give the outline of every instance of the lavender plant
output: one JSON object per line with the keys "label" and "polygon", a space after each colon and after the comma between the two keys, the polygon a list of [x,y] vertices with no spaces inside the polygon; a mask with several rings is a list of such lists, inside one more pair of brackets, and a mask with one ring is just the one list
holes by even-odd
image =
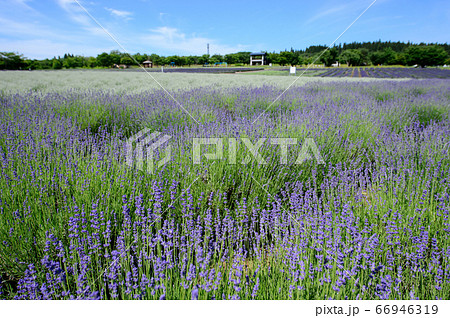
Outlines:
{"label": "lavender plant", "polygon": [[[172,93],[200,124],[195,123],[165,92],[155,91],[121,95],[106,91],[68,91],[64,94],[34,92],[2,95],[0,119],[0,239],[0,297],[4,299],[371,299],[431,299],[448,298],[450,289],[449,200],[449,108],[450,84],[445,80],[420,81],[312,83],[291,89],[269,108],[270,104],[282,91],[276,86],[229,88],[200,88]],[[297,166],[294,161],[301,148],[300,143],[289,148],[287,165],[280,163],[280,147],[267,142],[258,150],[268,163],[242,162],[249,152],[241,141],[237,146],[236,164],[230,164],[227,157],[211,161],[203,157],[199,165],[193,164],[192,139],[201,137],[248,138],[254,143],[260,138],[314,138],[325,163],[319,166],[312,159]],[[143,128],[161,131],[171,136],[172,154],[171,161],[151,174],[127,166],[124,148],[127,138]]]}

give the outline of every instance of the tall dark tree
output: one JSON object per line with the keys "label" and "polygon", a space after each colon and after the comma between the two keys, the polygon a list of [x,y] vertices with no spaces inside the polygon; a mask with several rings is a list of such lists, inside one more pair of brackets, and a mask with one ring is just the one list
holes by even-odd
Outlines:
{"label": "tall dark tree", "polygon": [[346,63],[350,66],[356,66],[361,64],[361,55],[359,50],[355,49],[348,49],[344,51],[343,51],[339,58],[340,62],[342,63]]}
{"label": "tall dark tree", "polygon": [[384,59],[383,52],[381,51],[376,51],[369,54],[369,56],[370,60],[373,65],[380,65],[384,63]]}
{"label": "tall dark tree", "polygon": [[273,53],[268,53],[267,59],[268,57],[268,62],[274,64],[280,64],[279,61],[279,54],[275,52],[271,52]]}
{"label": "tall dark tree", "polygon": [[218,54],[215,54],[211,56],[211,63],[219,63],[224,62],[224,58],[223,56]]}
{"label": "tall dark tree", "polygon": [[205,64],[209,64],[209,62],[210,56],[207,54],[202,55],[199,59],[199,63],[204,65]]}
{"label": "tall dark tree", "polygon": [[288,51],[283,51],[279,53],[278,63],[282,66],[284,66],[290,64],[293,55],[292,52]]}
{"label": "tall dark tree", "polygon": [[95,57],[89,57],[86,61],[86,66],[90,68],[93,68],[97,66],[97,61]]}
{"label": "tall dark tree", "polygon": [[240,63],[245,64],[249,64],[250,62],[250,56],[251,52],[238,52],[237,54],[236,52],[237,58],[237,62]]}
{"label": "tall dark tree", "polygon": [[194,64],[198,64],[198,57],[194,56],[189,56],[187,57],[186,58],[186,62],[188,66],[190,66]]}
{"label": "tall dark tree", "polygon": [[117,50],[112,50],[109,55],[111,60],[112,64],[120,64],[120,61],[123,56],[127,56],[127,54],[124,54]]}
{"label": "tall dark tree", "polygon": [[131,57],[127,56],[123,56],[120,60],[120,64],[128,65],[132,65],[136,63],[134,61]]}
{"label": "tall dark tree", "polygon": [[406,60],[409,65],[413,65],[416,64],[422,67],[428,66],[443,65],[445,61],[448,56],[447,52],[441,47],[435,45],[429,46],[419,45],[421,46],[411,46],[406,52]]}
{"label": "tall dark tree", "polygon": [[109,67],[113,65],[112,59],[108,53],[104,52],[97,56],[97,64],[100,66],[105,67]]}
{"label": "tall dark tree", "polygon": [[329,67],[330,66],[337,61],[338,55],[338,49],[335,47],[333,47],[323,53],[320,58],[320,61],[325,64],[325,66]]}
{"label": "tall dark tree", "polygon": [[55,69],[61,69],[62,67],[62,62],[58,59],[54,58],[52,61],[52,68]]}
{"label": "tall dark tree", "polygon": [[137,53],[133,55],[133,58],[140,64],[146,60],[146,56],[139,54],[141,53]]}
{"label": "tall dark tree", "polygon": [[163,59],[158,55],[153,53],[149,56],[145,55],[147,58],[145,59],[152,61],[154,65],[163,65]]}
{"label": "tall dark tree", "polygon": [[0,69],[15,70],[21,69],[21,68],[26,66],[23,56],[19,54],[12,52],[0,52]]}

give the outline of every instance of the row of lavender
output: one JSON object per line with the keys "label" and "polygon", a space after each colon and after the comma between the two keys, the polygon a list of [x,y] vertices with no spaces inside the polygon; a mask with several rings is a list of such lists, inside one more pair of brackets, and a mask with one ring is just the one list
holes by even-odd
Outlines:
{"label": "row of lavender", "polygon": [[[0,134],[1,170],[0,185],[1,297],[20,299],[414,299],[447,298],[450,291],[449,154],[450,131],[449,110],[450,83],[441,79],[420,82],[311,84],[291,89],[270,108],[270,103],[282,92],[276,87],[218,89],[204,88],[174,93],[174,97],[201,123],[196,123],[162,92],[120,96],[104,92],[68,92],[64,94],[22,94],[1,96]],[[269,164],[261,165],[254,161],[233,165],[225,159],[207,161],[204,156],[200,165],[192,164],[192,139],[196,137],[250,138],[254,145],[262,138],[284,137],[297,138],[301,143],[289,148],[288,155],[298,154],[306,137],[314,139],[326,165],[316,165],[313,153],[303,165],[282,165],[276,143],[265,142],[258,150]],[[144,127],[172,136],[172,159],[152,175],[126,166],[124,146],[128,136]],[[237,147],[237,164],[251,155],[241,143]]]}
{"label": "row of lavender", "polygon": [[[303,68],[297,69],[297,75],[307,71],[317,71],[317,73],[311,76],[326,77],[356,77],[385,78],[406,78],[429,79],[435,78],[450,79],[450,70],[434,68],[389,68],[367,67],[357,67],[355,68],[334,68],[328,69],[324,68],[320,69],[314,68],[309,69]],[[283,71],[289,71],[289,69],[280,69]]]}
{"label": "row of lavender", "polygon": [[[441,78],[446,79],[450,78],[450,71],[448,70],[433,68],[420,69],[412,68],[387,68],[365,67],[358,68],[335,68],[331,69],[321,68],[301,68],[297,69],[297,75],[304,72],[309,76],[330,77],[361,77],[384,78]],[[213,74],[236,73],[254,71],[261,71],[265,68],[228,68],[224,67],[200,68],[172,68],[164,68],[163,72],[170,73],[194,73]],[[156,69],[146,69],[147,72],[160,72],[163,70],[154,68]],[[144,71],[141,69],[129,69],[128,71]],[[282,71],[289,71],[289,69],[281,68],[283,69],[275,69]]]}
{"label": "row of lavender", "polygon": [[320,75],[323,77],[327,76],[336,77],[361,77],[384,78],[450,78],[450,71],[441,69],[434,69],[396,68],[376,68],[373,67],[369,68],[362,68],[340,69],[329,71]]}
{"label": "row of lavender", "polygon": [[[330,69],[322,68],[297,68],[297,75],[305,72],[305,74],[309,76],[328,77],[360,77],[383,78],[441,78],[446,79],[450,78],[450,70],[431,68],[420,69],[414,68],[388,68],[366,67],[359,67],[354,68],[334,68]],[[166,68],[162,71],[176,73],[196,73],[213,74],[236,73],[254,71],[261,71],[265,69],[261,68],[239,68],[235,67],[231,68],[221,67],[214,67],[210,68],[205,67],[201,68]],[[146,69],[147,72],[161,72],[161,69],[155,69]],[[126,71],[144,71],[141,69],[130,69]],[[289,71],[289,69],[282,68],[274,70]]]}

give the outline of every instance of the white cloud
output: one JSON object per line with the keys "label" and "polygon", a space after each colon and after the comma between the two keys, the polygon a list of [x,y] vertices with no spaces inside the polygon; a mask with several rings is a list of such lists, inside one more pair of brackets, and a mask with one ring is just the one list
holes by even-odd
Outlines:
{"label": "white cloud", "polygon": [[208,42],[210,45],[210,54],[225,54],[245,50],[249,47],[244,45],[229,46],[218,43],[218,41],[214,39],[194,35],[187,35],[176,28],[166,27],[158,27],[158,28],[150,30],[150,34],[144,35],[143,34],[142,39],[148,48],[147,50],[163,49],[172,51],[178,54],[192,54],[199,55],[206,54],[206,47]]}
{"label": "white cloud", "polygon": [[86,12],[87,10],[89,13],[89,9],[81,1],[69,0],[56,0],[59,5],[63,10],[67,12],[71,20],[79,24],[83,30],[88,32],[89,36],[102,36],[106,39],[108,37],[104,30],[95,23],[92,19]]}
{"label": "white cloud", "polygon": [[97,33],[97,34],[102,32],[101,28],[97,27],[94,21],[92,20],[81,6],[82,6],[89,12],[85,5],[82,4],[81,1],[69,0],[56,0],[59,5],[63,10],[67,12],[71,20],[79,24],[86,30],[93,33]]}
{"label": "white cloud", "polygon": [[56,0],[56,1],[60,7],[64,9],[65,11],[70,12],[74,10],[80,10],[80,8],[75,0]]}
{"label": "white cloud", "polygon": [[307,20],[305,23],[308,24],[312,23],[318,20],[322,20],[322,22],[326,18],[333,15],[337,15],[348,10],[348,5],[341,5],[339,6],[335,6],[325,10],[323,10],[317,13]]}
{"label": "white cloud", "polygon": [[86,14],[83,9],[79,6],[77,2],[73,0],[57,0],[57,2],[62,9],[68,13],[70,18],[74,21],[86,27],[90,27],[91,25],[91,20]]}
{"label": "white cloud", "polygon": [[22,15],[26,14],[31,15],[35,17],[38,16],[42,16],[39,12],[29,5],[32,1],[30,0],[0,0],[0,9],[1,7],[0,13],[4,16],[10,17],[13,16],[21,14]]}
{"label": "white cloud", "polygon": [[[322,25],[327,25],[336,22],[345,20],[354,19],[364,10],[371,4],[373,0],[363,0],[365,1],[358,0],[348,1],[344,3],[331,0],[333,1],[326,1],[323,5],[319,7],[317,12],[304,22],[307,25],[316,22],[320,23]],[[387,0],[377,0],[375,4],[378,5],[382,2],[389,1]]]}
{"label": "white cloud", "polygon": [[133,19],[130,17],[134,14],[131,12],[118,10],[110,8],[104,8],[112,14],[110,15],[117,17],[122,18],[126,20],[128,20]]}
{"label": "white cloud", "polygon": [[26,22],[20,22],[6,18],[0,17],[0,34],[3,34],[7,36],[22,37],[20,36],[27,37],[41,37],[52,36],[56,34],[49,28],[36,23]]}
{"label": "white cloud", "polygon": [[14,4],[15,4],[25,9],[33,11],[35,10],[31,8],[27,3],[31,2],[31,0],[8,0],[11,2]]}
{"label": "white cloud", "polygon": [[13,40],[13,41],[0,38],[0,41],[6,44],[1,46],[3,51],[12,52],[18,52],[28,58],[39,59],[51,58],[55,56],[62,56],[66,53],[78,54],[86,56],[95,56],[103,52],[108,52],[116,48],[113,46],[108,46],[100,47],[88,46],[78,43],[74,43],[69,40],[67,42],[50,40],[51,39],[33,39]]}

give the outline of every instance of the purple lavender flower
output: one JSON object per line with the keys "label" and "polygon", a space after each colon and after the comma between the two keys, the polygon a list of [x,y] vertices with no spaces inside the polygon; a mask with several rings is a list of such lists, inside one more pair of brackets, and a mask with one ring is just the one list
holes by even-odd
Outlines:
{"label": "purple lavender flower", "polygon": [[199,292],[198,285],[194,285],[196,286],[192,289],[191,298],[191,300],[198,300],[199,294]]}

